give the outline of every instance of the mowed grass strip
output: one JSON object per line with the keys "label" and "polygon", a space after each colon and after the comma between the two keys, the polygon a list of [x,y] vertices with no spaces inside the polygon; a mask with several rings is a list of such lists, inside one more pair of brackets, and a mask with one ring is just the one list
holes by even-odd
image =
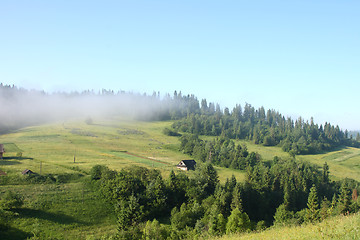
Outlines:
{"label": "mowed grass strip", "polygon": [[151,167],[161,168],[165,166],[169,165],[169,163],[160,161],[161,160],[152,159],[136,155],[137,154],[133,154],[126,151],[122,152],[113,151],[109,152],[107,152],[119,157],[130,160],[136,163],[140,163]]}
{"label": "mowed grass strip", "polygon": [[22,150],[14,143],[2,143],[4,144],[4,148],[6,153],[14,153],[23,152],[23,150]]}

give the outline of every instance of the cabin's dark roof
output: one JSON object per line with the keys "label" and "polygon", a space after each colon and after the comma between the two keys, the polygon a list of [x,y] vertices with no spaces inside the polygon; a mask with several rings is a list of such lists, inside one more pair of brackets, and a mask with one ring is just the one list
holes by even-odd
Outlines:
{"label": "cabin's dark roof", "polygon": [[23,171],[22,172],[23,175],[29,174],[33,174],[35,172],[30,171],[32,170],[26,169]]}
{"label": "cabin's dark roof", "polygon": [[188,170],[193,170],[195,169],[196,161],[194,160],[183,160],[176,166],[181,167],[187,167]]}

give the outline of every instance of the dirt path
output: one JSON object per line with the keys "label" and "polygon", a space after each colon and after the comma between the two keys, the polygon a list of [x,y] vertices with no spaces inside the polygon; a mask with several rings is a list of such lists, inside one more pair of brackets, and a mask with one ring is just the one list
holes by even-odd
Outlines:
{"label": "dirt path", "polygon": [[144,157],[139,155],[134,154],[126,151],[127,152],[123,152],[129,155],[144,159],[160,163],[164,164],[169,165],[169,163],[158,160],[151,158]]}

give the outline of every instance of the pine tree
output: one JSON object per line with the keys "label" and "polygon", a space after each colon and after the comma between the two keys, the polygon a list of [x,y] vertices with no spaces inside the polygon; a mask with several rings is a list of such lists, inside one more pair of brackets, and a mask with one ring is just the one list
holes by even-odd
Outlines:
{"label": "pine tree", "polygon": [[329,211],[331,207],[330,208],[330,203],[328,199],[325,196],[324,199],[321,201],[319,214],[321,219],[322,220],[326,219],[329,215],[330,211]]}
{"label": "pine tree", "polygon": [[329,181],[329,165],[328,167],[327,162],[325,162],[323,166],[323,180],[322,178],[323,183],[328,183]]}
{"label": "pine tree", "polygon": [[242,212],[237,208],[232,211],[230,217],[229,215],[228,221],[226,225],[226,232],[227,234],[231,233],[242,232],[246,231],[250,229],[250,220],[247,214],[243,212]]}
{"label": "pine tree", "polygon": [[319,218],[319,206],[318,199],[317,190],[315,185],[313,185],[310,190],[307,205],[308,208],[306,212],[306,217],[308,221],[313,222],[318,220]]}
{"label": "pine tree", "polygon": [[351,201],[351,192],[346,183],[345,181],[341,186],[340,193],[338,201],[338,206],[340,213],[345,214],[349,213],[350,209]]}
{"label": "pine tree", "polygon": [[243,208],[242,205],[241,189],[241,185],[238,183],[237,183],[233,191],[233,193],[231,205],[231,209],[233,210],[237,208],[237,210],[238,208],[241,212]]}
{"label": "pine tree", "polygon": [[337,198],[335,193],[334,193],[330,206],[328,210],[328,215],[332,215],[336,207],[337,203]]}
{"label": "pine tree", "polygon": [[288,211],[284,203],[277,208],[274,217],[274,225],[285,225],[285,224],[290,222],[294,217],[294,213],[292,211]]}

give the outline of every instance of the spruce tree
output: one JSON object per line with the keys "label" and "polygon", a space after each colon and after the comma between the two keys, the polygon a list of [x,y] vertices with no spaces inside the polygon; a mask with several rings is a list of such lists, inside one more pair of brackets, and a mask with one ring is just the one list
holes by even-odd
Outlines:
{"label": "spruce tree", "polygon": [[237,208],[232,211],[230,217],[229,215],[228,221],[226,225],[226,232],[227,234],[231,233],[242,232],[249,230],[251,226],[250,220],[247,214],[243,212],[242,212]]}
{"label": "spruce tree", "polygon": [[329,167],[326,161],[323,166],[323,175],[322,179],[323,183],[329,183]]}
{"label": "spruce tree", "polygon": [[338,201],[338,206],[340,213],[345,214],[349,213],[350,209],[351,201],[351,192],[346,183],[345,181],[341,186],[340,193]]}
{"label": "spruce tree", "polygon": [[317,190],[315,185],[313,185],[310,190],[307,205],[308,208],[306,212],[306,217],[308,221],[313,222],[318,220],[319,218],[319,206],[318,199]]}

